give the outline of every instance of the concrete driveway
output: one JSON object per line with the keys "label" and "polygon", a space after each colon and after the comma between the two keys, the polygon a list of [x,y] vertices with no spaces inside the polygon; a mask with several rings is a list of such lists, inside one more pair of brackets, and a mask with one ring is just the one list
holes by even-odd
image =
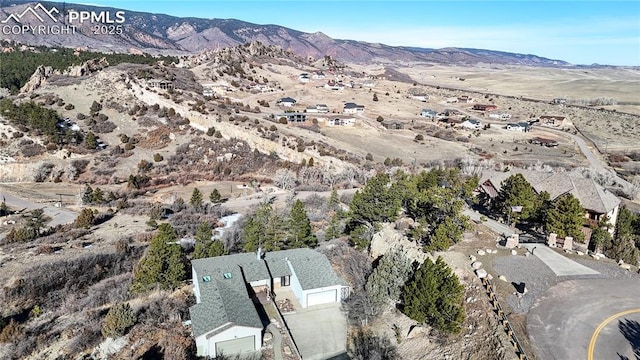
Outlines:
{"label": "concrete driveway", "polygon": [[537,360],[568,360],[572,359],[603,360],[636,360],[640,354],[640,304],[638,300],[640,296],[639,278],[629,280],[605,279],[574,280],[561,282],[550,289],[537,299],[536,303],[527,316],[527,329]]}
{"label": "concrete driveway", "polygon": [[541,260],[558,276],[596,275],[600,273],[599,272],[578,263],[558,253],[544,244],[521,244]]}
{"label": "concrete driveway", "polygon": [[294,340],[304,360],[323,360],[333,358],[339,358],[340,355],[346,353],[347,328],[347,322],[341,310],[340,303],[334,303],[304,308],[298,308],[296,313],[288,314],[283,315],[291,331]]}

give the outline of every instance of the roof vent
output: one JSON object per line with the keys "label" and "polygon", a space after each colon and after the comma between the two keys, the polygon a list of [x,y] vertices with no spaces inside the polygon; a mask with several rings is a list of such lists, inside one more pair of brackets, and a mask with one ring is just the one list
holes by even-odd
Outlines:
{"label": "roof vent", "polygon": [[224,273],[223,276],[224,279],[231,279],[232,277],[232,273]]}
{"label": "roof vent", "polygon": [[203,276],[202,280],[204,281],[202,282],[210,282],[211,280],[211,276],[209,275],[205,275],[207,276]]}

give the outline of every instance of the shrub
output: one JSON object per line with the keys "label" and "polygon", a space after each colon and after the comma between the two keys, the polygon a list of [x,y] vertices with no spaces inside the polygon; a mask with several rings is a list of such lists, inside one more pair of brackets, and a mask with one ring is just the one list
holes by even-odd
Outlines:
{"label": "shrub", "polygon": [[83,208],[81,212],[76,219],[74,223],[77,228],[84,228],[86,229],[90,227],[94,224],[95,218],[95,214],[94,210],[87,208]]}
{"label": "shrub", "polygon": [[22,333],[22,329],[20,325],[12,319],[11,319],[9,323],[4,327],[0,333],[0,343],[6,343],[13,342],[18,339],[21,333]]}
{"label": "shrub", "polygon": [[158,153],[154,154],[153,160],[156,162],[160,162],[164,159],[162,155]]}
{"label": "shrub", "polygon": [[109,337],[116,338],[124,335],[128,329],[137,323],[137,317],[136,315],[128,303],[120,303],[113,306],[106,315],[102,328],[102,333],[104,337]]}
{"label": "shrub", "polygon": [[63,108],[66,110],[72,110],[76,107],[74,105],[69,103],[70,104],[68,104]]}
{"label": "shrub", "polygon": [[421,134],[419,134],[415,136],[415,140],[420,141],[424,140],[424,136]]}

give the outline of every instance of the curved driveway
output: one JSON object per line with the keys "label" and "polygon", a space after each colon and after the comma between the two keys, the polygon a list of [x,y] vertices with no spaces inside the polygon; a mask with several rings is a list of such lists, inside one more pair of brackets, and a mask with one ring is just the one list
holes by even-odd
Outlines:
{"label": "curved driveway", "polygon": [[[598,279],[564,281],[547,290],[536,302],[527,316],[527,329],[537,360],[580,360],[587,359],[588,347],[596,329],[611,316],[621,312],[640,308],[640,279],[628,280]],[[637,338],[640,333],[640,313],[633,313],[618,317],[602,328],[596,339],[592,359],[622,360],[626,358],[635,360],[634,351],[639,351],[640,342]]]}

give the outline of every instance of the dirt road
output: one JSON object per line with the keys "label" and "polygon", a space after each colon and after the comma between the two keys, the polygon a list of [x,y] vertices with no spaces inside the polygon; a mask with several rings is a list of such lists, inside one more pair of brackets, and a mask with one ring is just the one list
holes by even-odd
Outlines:
{"label": "dirt road", "polygon": [[24,209],[28,210],[39,209],[43,209],[45,214],[52,219],[46,226],[54,226],[71,223],[75,220],[78,214],[69,210],[46,204],[38,203],[22,198],[10,193],[6,192],[6,190],[0,188],[0,199],[4,200],[8,206],[18,211]]}

